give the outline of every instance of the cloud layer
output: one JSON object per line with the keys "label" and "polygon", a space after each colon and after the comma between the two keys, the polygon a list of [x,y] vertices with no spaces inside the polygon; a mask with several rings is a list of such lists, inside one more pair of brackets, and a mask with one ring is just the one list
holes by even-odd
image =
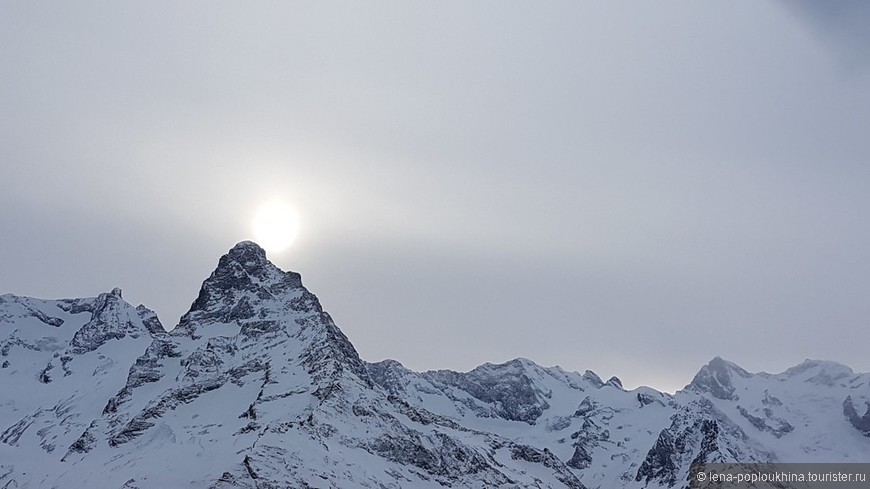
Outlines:
{"label": "cloud layer", "polygon": [[447,2],[428,4],[328,2],[315,4],[202,2],[126,5],[8,4],[0,18],[0,149],[5,185],[0,197],[0,291],[43,296],[85,295],[123,286],[127,297],[156,308],[167,327],[183,313],[220,254],[251,234],[251,221],[259,203],[278,197],[294,203],[302,220],[297,244],[272,260],[300,273],[368,361],[392,357],[413,368],[466,368],[523,355],[544,364],[621,376],[627,385],[647,384],[672,389],[688,382],[687,374],[717,354],[751,369],[780,370],[807,357],[831,358],[868,372],[870,262],[868,219],[870,95],[864,34],[854,19],[868,12],[861,2],[834,7],[748,2],[608,5],[591,3]]}

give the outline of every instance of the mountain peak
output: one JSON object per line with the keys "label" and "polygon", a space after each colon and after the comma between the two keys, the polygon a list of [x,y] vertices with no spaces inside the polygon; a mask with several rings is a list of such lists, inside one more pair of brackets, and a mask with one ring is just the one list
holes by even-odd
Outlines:
{"label": "mountain peak", "polygon": [[245,257],[256,258],[260,260],[266,260],[266,255],[264,249],[254,242],[249,240],[245,240],[238,243],[229,250],[228,255],[240,258]]}
{"label": "mountain peak", "polygon": [[260,275],[260,271],[264,268],[273,267],[275,266],[267,259],[265,250],[253,241],[242,241],[233,246],[220,260],[216,272],[222,268],[236,264],[240,265],[246,272]]}
{"label": "mountain peak", "polygon": [[243,241],[237,244],[219,259],[217,266],[210,276],[203,282],[200,292],[187,314],[182,318],[180,326],[188,324],[194,315],[203,319],[210,318],[231,321],[252,315],[251,303],[273,299],[303,288],[300,274],[281,270],[267,259],[265,252],[260,246],[251,241]]}
{"label": "mountain peak", "polygon": [[217,267],[212,274],[206,281],[223,289],[239,288],[251,290],[253,285],[262,285],[266,286],[283,285],[293,288],[301,286],[301,276],[294,272],[284,272],[269,261],[263,248],[251,241],[242,241],[237,244],[219,259]]}
{"label": "mountain peak", "polygon": [[814,369],[848,370],[851,374],[852,369],[849,367],[840,363],[832,361],[810,359],[806,359],[799,364],[789,368],[783,373],[787,375],[795,375]]}
{"label": "mountain peak", "polygon": [[806,359],[799,364],[788,369],[778,376],[785,378],[794,379],[801,379],[805,382],[831,386],[849,379],[854,376],[853,370],[849,367],[836,362],[819,360]]}
{"label": "mountain peak", "polygon": [[735,389],[732,380],[734,374],[743,378],[750,378],[751,374],[734,363],[725,360],[718,356],[716,356],[706,365],[701,368],[687,388],[702,392],[707,392],[716,398],[726,400],[736,400],[738,396],[734,393]]}

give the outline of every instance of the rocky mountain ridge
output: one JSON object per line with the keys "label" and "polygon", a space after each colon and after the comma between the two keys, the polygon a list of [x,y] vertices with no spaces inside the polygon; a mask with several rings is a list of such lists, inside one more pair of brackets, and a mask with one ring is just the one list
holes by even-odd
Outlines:
{"label": "rocky mountain ridge", "polygon": [[481,366],[469,372],[407,370],[398,361],[364,362],[297,273],[278,270],[255,243],[241,242],[225,254],[176,328],[167,333],[151,310],[124,302],[119,289],[88,299],[43,300],[8,295],[0,296],[0,367],[0,417],[0,488],[27,487],[401,487],[686,487],[691,462],[870,461],[870,377],[833,362],[807,361],[780,374],[752,373],[717,357],[703,367],[685,389],[673,395],[643,387],[627,391],[615,377],[605,382],[592,372],[580,373],[542,367],[526,359]]}

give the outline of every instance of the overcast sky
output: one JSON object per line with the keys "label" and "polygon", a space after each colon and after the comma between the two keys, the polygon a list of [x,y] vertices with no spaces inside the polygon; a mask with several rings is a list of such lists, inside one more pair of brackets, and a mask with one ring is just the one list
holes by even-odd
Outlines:
{"label": "overcast sky", "polygon": [[648,385],[671,391],[688,383],[699,367],[718,354],[750,370],[778,372],[809,357],[834,360],[870,372],[870,82],[870,2],[784,2],[747,0],[722,2],[152,2],[1,2],[0,17],[0,291],[48,298],[92,296],[120,285],[128,302],[147,304],[170,329],[191,303],[221,254],[251,234],[251,222],[260,203],[276,198],[293,204],[301,220],[295,245],[270,257],[280,268],[298,271],[367,361],[395,358],[412,369],[466,369],[523,356],[545,365],[619,376],[627,386]]}

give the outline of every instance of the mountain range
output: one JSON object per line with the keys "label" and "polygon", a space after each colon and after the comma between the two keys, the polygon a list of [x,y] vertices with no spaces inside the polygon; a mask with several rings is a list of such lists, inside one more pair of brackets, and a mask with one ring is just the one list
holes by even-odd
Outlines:
{"label": "mountain range", "polygon": [[870,376],[834,362],[808,360],[779,374],[751,373],[717,356],[700,370],[689,385],[672,395],[646,387],[627,390],[616,376],[605,381],[593,372],[572,372],[519,358],[502,364],[484,364],[468,372],[409,370],[394,360],[366,363],[296,273],[279,270],[256,243],[241,242],[224,255],[177,326],[167,332],[153,311],[126,303],[119,288],[92,298],[45,300],[6,294],[0,298],[0,489],[58,487],[131,488],[352,488],[533,487],[537,488],[688,487],[689,466],[695,462],[870,462]]}

